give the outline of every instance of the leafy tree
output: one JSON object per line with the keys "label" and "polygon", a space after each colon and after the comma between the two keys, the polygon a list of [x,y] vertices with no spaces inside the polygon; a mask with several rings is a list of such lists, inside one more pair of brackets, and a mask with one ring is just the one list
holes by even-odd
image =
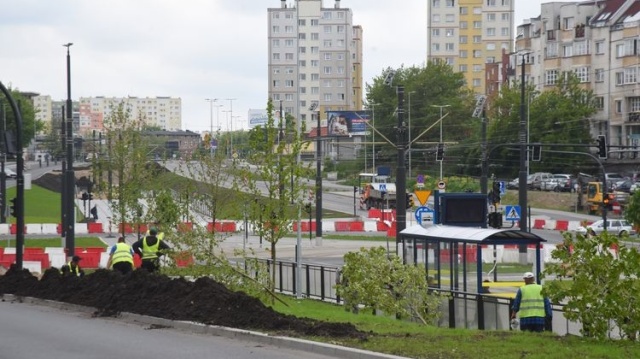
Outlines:
{"label": "leafy tree", "polygon": [[640,191],[636,191],[629,197],[629,201],[625,208],[624,212],[624,216],[627,221],[637,228],[640,224]]}
{"label": "leafy tree", "polygon": [[[384,141],[383,136],[391,142],[380,145],[380,151],[377,163],[395,166],[397,158],[396,140],[397,118],[395,114],[397,106],[396,86],[404,85],[404,97],[405,121],[411,130],[413,158],[422,158],[415,163],[423,163],[425,167],[435,165],[435,148],[440,139],[439,123],[440,115],[440,108],[435,106],[448,105],[449,107],[443,109],[443,115],[447,114],[442,123],[444,142],[447,142],[447,160],[458,164],[460,155],[455,148],[463,148],[461,144],[471,136],[475,125],[470,120],[475,102],[474,96],[465,83],[464,76],[442,61],[430,61],[425,67],[414,66],[396,69],[391,87],[385,84],[386,72],[374,78],[372,84],[366,83],[368,108],[375,112],[375,127],[382,136],[376,135],[376,142]],[[409,122],[409,111],[412,115]]]}
{"label": "leafy tree", "polygon": [[[22,131],[23,146],[27,147],[30,142],[34,139],[35,134],[43,130],[44,126],[44,122],[35,120],[35,110],[32,101],[26,97],[17,89],[7,88],[18,105],[21,112],[22,124],[23,133]],[[5,114],[4,122],[3,126],[6,126],[7,131],[15,131],[16,127],[15,122],[15,115],[11,109],[6,98],[3,93],[0,93],[0,105]]]}
{"label": "leafy tree", "polygon": [[[583,146],[565,146],[554,148],[544,144],[589,144],[593,142],[589,129],[588,117],[596,112],[593,91],[582,88],[575,74],[567,72],[562,74],[554,87],[539,93],[530,84],[525,87],[525,108],[528,119],[529,143],[543,143],[543,151],[554,149],[558,151],[586,152]],[[516,82],[509,85],[503,86],[499,95],[490,102],[488,114],[488,140],[491,145],[510,143],[520,143],[519,132],[520,127],[521,83]],[[558,172],[567,172],[567,168],[573,168],[573,172],[579,172],[580,167],[591,166],[592,161],[585,156],[571,156],[544,152],[540,162],[530,162],[533,171]],[[490,163],[498,166],[491,171],[504,176],[515,176],[518,170],[519,152],[504,146],[491,152]],[[475,152],[480,153],[478,148]]]}
{"label": "leafy tree", "polygon": [[[578,235],[574,238],[570,233],[564,233],[564,243],[551,253],[555,263],[547,264],[543,276],[570,277],[572,280],[558,280],[547,282],[543,290],[554,303],[565,303],[564,312],[567,319],[581,322],[583,326],[582,335],[604,340],[616,326],[620,328],[621,337],[635,340],[640,329],[640,308],[637,296],[640,290],[640,253],[637,248],[622,245],[617,237],[604,233],[598,236],[586,236]],[[617,253],[610,249],[617,248]]]}
{"label": "leafy tree", "polygon": [[251,137],[249,158],[251,163],[256,164],[255,168],[242,168],[238,170],[234,187],[247,194],[240,201],[247,207],[246,212],[249,219],[253,224],[260,236],[270,244],[272,284],[276,282],[276,246],[280,239],[287,234],[293,222],[300,219],[308,186],[301,180],[307,172],[305,165],[297,160],[303,147],[304,125],[299,132],[294,127],[294,121],[287,121],[283,124],[275,123],[273,102],[270,98],[267,105],[268,119],[263,131],[255,131]]}
{"label": "leafy tree", "polygon": [[388,257],[386,251],[383,247],[374,247],[367,249],[363,248],[358,252],[350,252],[344,255],[344,265],[341,271],[341,281],[336,286],[337,294],[344,299],[347,309],[351,309],[357,312],[358,305],[363,305],[365,309],[379,310],[389,314],[395,313],[399,318],[412,318],[417,319],[424,324],[436,324],[441,314],[439,308],[442,302],[442,297],[437,293],[429,290],[424,268],[412,265],[404,265],[399,257],[395,255]]}
{"label": "leafy tree", "polygon": [[[105,171],[101,175],[109,174],[107,179],[101,178],[100,183],[108,185],[98,187],[101,192],[106,192],[113,212],[115,223],[139,223],[141,207],[140,202],[147,185],[157,174],[157,170],[147,159],[147,147],[142,132],[144,122],[142,118],[134,119],[129,111],[122,102],[113,107],[104,123],[106,132],[107,148],[107,157],[103,162],[101,168]],[[124,226],[120,229],[124,236]]]}

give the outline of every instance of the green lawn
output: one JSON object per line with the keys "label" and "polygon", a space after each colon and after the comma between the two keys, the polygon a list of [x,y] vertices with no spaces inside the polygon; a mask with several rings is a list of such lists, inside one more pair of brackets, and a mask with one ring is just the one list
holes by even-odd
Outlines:
{"label": "green lawn", "polygon": [[[43,248],[50,247],[62,247],[62,243],[61,238],[25,238],[25,246],[30,248],[35,247]],[[97,237],[75,237],[75,248],[96,247],[106,247],[105,243],[101,239]],[[12,237],[7,239],[0,239],[0,247],[15,247],[15,239]]]}
{"label": "green lawn", "polygon": [[[25,216],[25,223],[60,223],[61,219],[61,197],[59,193],[48,190],[36,185],[32,185],[30,190],[24,190]],[[7,188],[7,206],[10,206],[10,200],[16,196],[16,187]],[[15,217],[8,217],[9,223],[16,223]],[[83,214],[77,211],[77,218],[80,219],[84,218]]]}
{"label": "green lawn", "polygon": [[276,311],[301,317],[305,317],[333,322],[346,322],[354,324],[358,329],[370,333],[367,340],[314,338],[314,340],[327,341],[335,344],[414,358],[490,358],[495,359],[528,358],[631,358],[640,357],[640,344],[623,341],[609,341],[603,342],[572,336],[561,337],[550,333],[534,334],[510,331],[487,331],[439,328],[403,321],[390,317],[374,316],[368,313],[353,314],[345,311],[342,306],[313,300],[298,300],[294,298],[282,296],[288,306],[278,303],[273,306]]}

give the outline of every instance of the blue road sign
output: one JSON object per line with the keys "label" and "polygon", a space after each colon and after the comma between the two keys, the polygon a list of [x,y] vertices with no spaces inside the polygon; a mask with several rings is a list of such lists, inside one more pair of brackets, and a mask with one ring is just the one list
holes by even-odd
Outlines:
{"label": "blue road sign", "polygon": [[418,224],[422,225],[422,222],[425,217],[428,217],[433,221],[434,210],[430,208],[425,206],[421,206],[416,209],[414,214],[417,222],[418,222]]}
{"label": "blue road sign", "polygon": [[380,184],[379,187],[380,192],[384,192],[388,191],[386,189],[386,184]]}
{"label": "blue road sign", "polygon": [[521,209],[519,205],[506,205],[505,208],[506,215],[505,218],[507,221],[519,221],[521,216]]}

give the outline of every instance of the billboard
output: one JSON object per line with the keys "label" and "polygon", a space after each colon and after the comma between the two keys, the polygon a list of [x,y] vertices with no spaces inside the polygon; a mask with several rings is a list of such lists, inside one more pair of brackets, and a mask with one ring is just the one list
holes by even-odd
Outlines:
{"label": "billboard", "polygon": [[365,111],[327,111],[328,127],[328,136],[364,136],[368,131],[366,123],[369,121],[369,114]]}
{"label": "billboard", "polygon": [[266,109],[249,109],[248,114],[249,123],[249,127],[250,129],[254,128],[258,126],[264,126],[267,124],[268,118]]}

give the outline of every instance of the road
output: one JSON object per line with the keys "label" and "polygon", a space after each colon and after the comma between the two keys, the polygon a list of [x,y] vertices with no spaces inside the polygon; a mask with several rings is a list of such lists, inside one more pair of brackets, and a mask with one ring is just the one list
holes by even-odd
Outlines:
{"label": "road", "polygon": [[318,355],[308,351],[294,350],[269,344],[233,339],[222,336],[201,334],[164,327],[146,325],[110,318],[93,318],[90,312],[80,312],[72,310],[61,310],[45,306],[5,301],[0,301],[0,359],[40,359],[63,358],[68,359],[101,358],[108,359],[115,358],[138,359],[181,358],[256,359],[298,359],[302,358],[317,359],[335,358],[332,356]]}

